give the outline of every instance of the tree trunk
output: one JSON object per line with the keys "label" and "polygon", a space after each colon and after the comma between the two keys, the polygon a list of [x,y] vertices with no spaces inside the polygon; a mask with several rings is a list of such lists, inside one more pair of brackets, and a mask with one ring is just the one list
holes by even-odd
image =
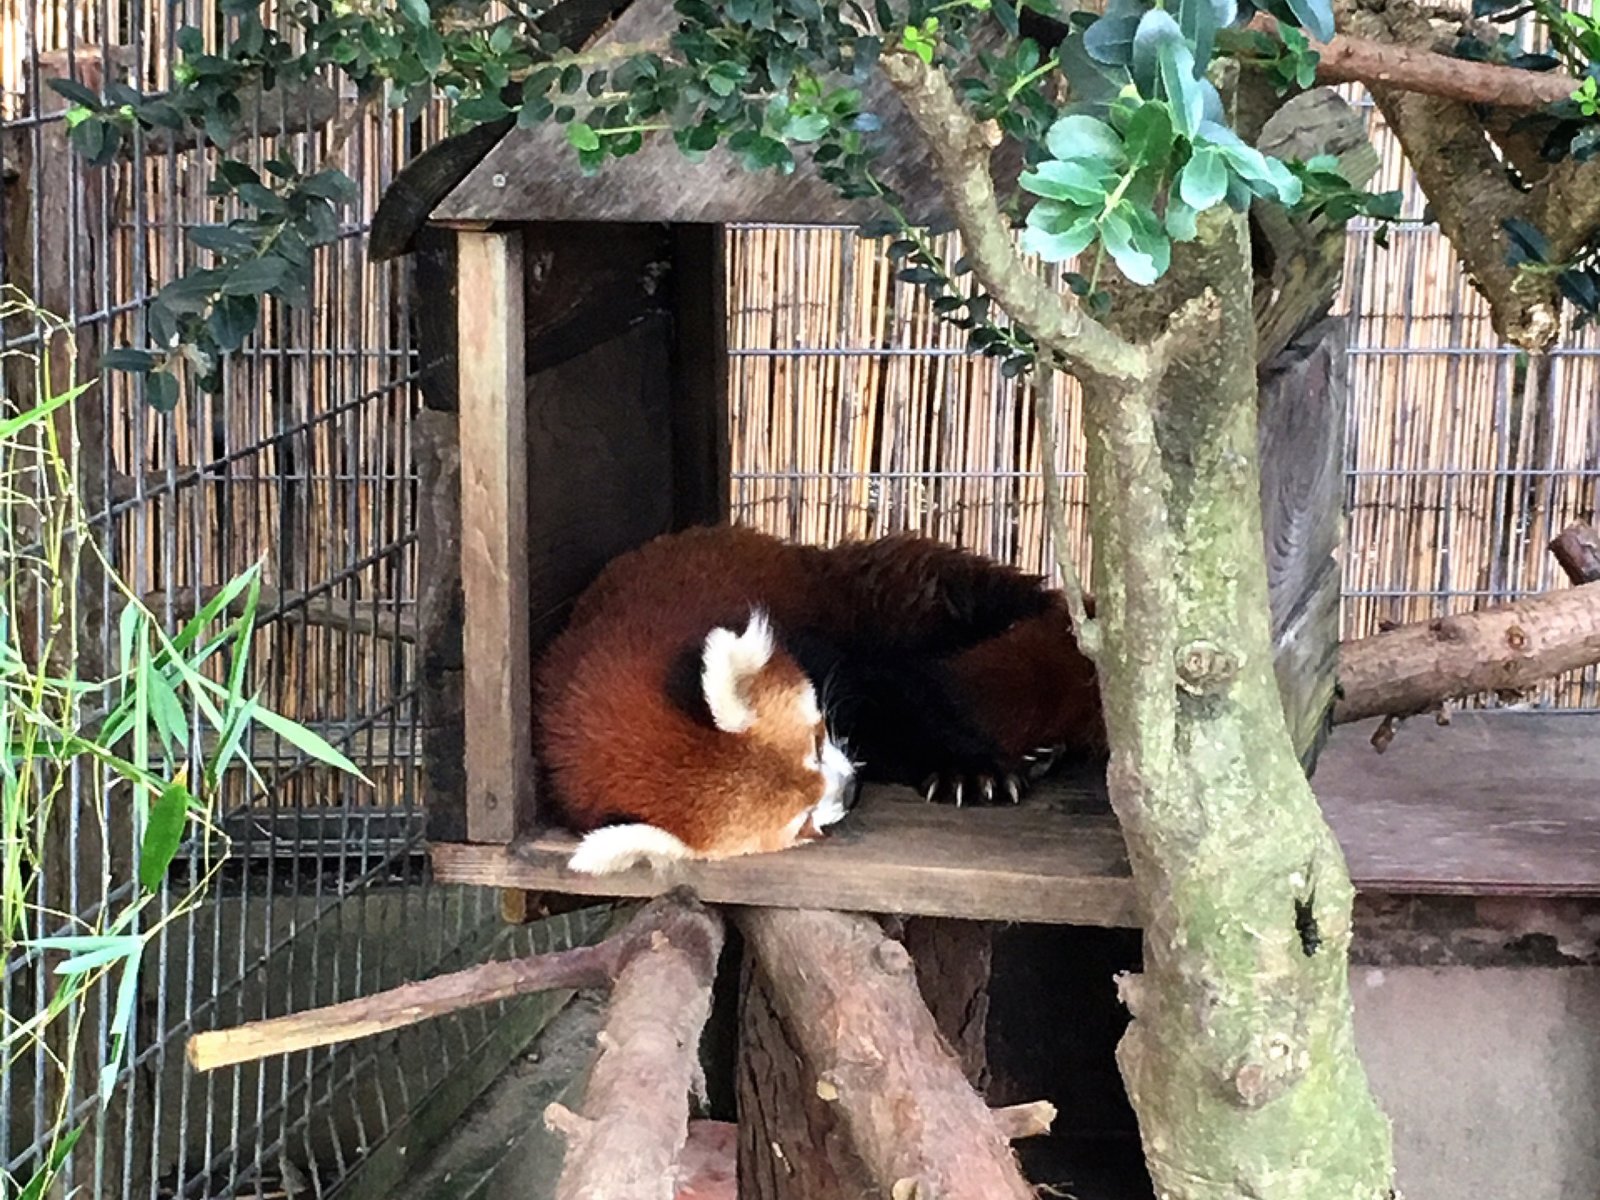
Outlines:
{"label": "tree trunk", "polygon": [[1355,1052],[1346,969],[1353,893],[1340,849],[1322,818],[1288,736],[1272,667],[1260,509],[1249,243],[1242,217],[1214,213],[1202,219],[1199,241],[1176,249],[1170,277],[1157,289],[1119,288],[1114,302],[1118,331],[1138,343],[1153,344],[1177,314],[1211,314],[1202,337],[1177,334],[1157,383],[1116,391],[1103,381],[1085,384],[1101,680],[1111,752],[1108,781],[1145,909],[1143,973],[1120,980],[1133,1019],[1117,1052],[1158,1194],[1171,1200],[1325,1197],[1377,1200],[1390,1194],[1390,1135]]}

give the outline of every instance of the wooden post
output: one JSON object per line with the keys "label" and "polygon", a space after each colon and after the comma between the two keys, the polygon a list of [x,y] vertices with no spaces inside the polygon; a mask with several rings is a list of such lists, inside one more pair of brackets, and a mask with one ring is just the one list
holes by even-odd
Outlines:
{"label": "wooden post", "polygon": [[464,630],[464,723],[467,776],[466,835],[471,842],[510,843],[523,816],[531,819],[533,775],[528,595],[526,428],[522,239],[519,232],[462,231],[458,243],[459,438],[462,499],[462,583],[467,617]]}

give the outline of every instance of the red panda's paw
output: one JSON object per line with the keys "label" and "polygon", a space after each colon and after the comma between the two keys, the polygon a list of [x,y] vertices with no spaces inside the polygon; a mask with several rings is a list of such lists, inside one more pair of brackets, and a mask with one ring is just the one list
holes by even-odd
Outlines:
{"label": "red panda's paw", "polygon": [[641,861],[654,870],[669,863],[697,857],[693,850],[677,836],[651,825],[639,823],[601,827],[585,834],[567,864],[569,870],[582,874],[599,875],[625,871]]}
{"label": "red panda's paw", "polygon": [[1044,778],[1061,758],[1065,746],[1040,747],[1021,756],[1021,760],[1013,764],[987,764],[981,767],[950,768],[934,773],[924,780],[919,790],[927,802],[953,803],[956,807],[979,805],[1018,804],[1037,782]]}

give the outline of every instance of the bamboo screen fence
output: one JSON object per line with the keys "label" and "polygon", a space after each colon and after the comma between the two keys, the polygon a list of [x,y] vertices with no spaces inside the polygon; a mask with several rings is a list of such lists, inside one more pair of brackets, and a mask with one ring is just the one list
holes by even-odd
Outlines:
{"label": "bamboo screen fence", "polygon": [[[1382,622],[1423,620],[1566,585],[1545,546],[1568,522],[1594,519],[1600,472],[1600,342],[1592,331],[1568,335],[1544,363],[1529,364],[1498,342],[1446,239],[1421,219],[1424,201],[1380,115],[1364,104],[1383,165],[1374,189],[1403,188],[1407,219],[1380,249],[1364,224],[1350,228],[1344,286],[1335,309],[1349,320],[1350,385],[1346,459],[1348,523],[1343,551],[1344,637],[1373,634]],[[1039,449],[1030,421],[1034,384],[1002,380],[994,364],[964,355],[961,332],[936,322],[921,290],[893,281],[891,268],[848,230],[750,226],[729,233],[735,515],[774,532],[823,541],[914,527],[1047,573],[1054,565],[1043,531]],[[1073,385],[1062,384],[1061,461],[1078,561],[1088,564],[1082,437]],[[1600,679],[1592,669],[1554,682],[1523,701],[1565,710],[1600,709]]]}

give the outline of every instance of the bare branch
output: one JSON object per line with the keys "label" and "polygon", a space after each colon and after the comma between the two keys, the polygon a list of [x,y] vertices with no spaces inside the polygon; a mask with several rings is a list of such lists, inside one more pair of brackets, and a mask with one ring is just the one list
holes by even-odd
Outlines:
{"label": "bare branch", "polygon": [[[1459,58],[1416,45],[1400,44],[1357,36],[1336,35],[1330,43],[1311,42],[1319,56],[1316,81],[1320,84],[1358,83],[1376,85],[1468,104],[1481,104],[1506,109],[1529,110],[1570,97],[1579,82],[1562,72],[1536,72]],[[1250,27],[1273,35],[1277,32],[1277,20],[1262,13],[1253,20]]]}
{"label": "bare branch", "polygon": [[1080,378],[1093,378],[1124,386],[1148,377],[1151,365],[1147,354],[1086,314],[1080,307],[1066,302],[1027,267],[1019,255],[997,201],[989,161],[1000,136],[997,129],[980,125],[967,113],[943,72],[902,48],[885,53],[880,61],[886,76],[926,140],[934,168],[961,231],[978,279],[1005,311]]}
{"label": "bare branch", "polygon": [[1339,695],[1332,720],[1343,723],[1381,716],[1409,716],[1432,709],[1445,701],[1486,691],[1519,691],[1560,674],[1600,662],[1600,582],[1526,598],[1516,603],[1399,627],[1342,645],[1340,653]]}
{"label": "bare branch", "polygon": [[232,1029],[201,1032],[190,1038],[187,1053],[192,1068],[204,1072],[262,1058],[369,1036],[470,1007],[546,990],[610,986],[620,970],[639,953],[658,947],[663,939],[680,948],[693,948],[705,939],[706,912],[696,899],[681,890],[663,896],[645,906],[623,930],[598,944],[513,960],[491,962],[310,1011],[245,1024]]}
{"label": "bare branch", "polygon": [[1573,584],[1578,585],[1600,581],[1600,532],[1588,524],[1575,523],[1550,542],[1549,548]]}

